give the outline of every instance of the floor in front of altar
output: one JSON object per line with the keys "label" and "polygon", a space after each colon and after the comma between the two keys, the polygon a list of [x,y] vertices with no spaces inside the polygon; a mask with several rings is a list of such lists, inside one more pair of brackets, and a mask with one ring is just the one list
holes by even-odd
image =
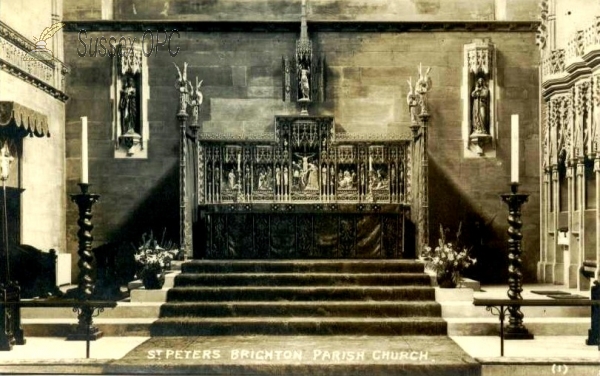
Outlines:
{"label": "floor in front of altar", "polygon": [[[585,336],[537,336],[532,340],[505,340],[505,360],[530,359],[552,361],[564,359],[588,361],[600,361],[600,352],[597,346],[589,346],[585,344]],[[15,346],[12,351],[0,351],[0,364],[38,361],[79,360],[85,359],[85,342],[73,341],[68,341],[63,338],[49,337],[28,337],[26,345]],[[109,360],[120,359],[137,347],[149,339],[149,337],[104,337],[90,344],[90,360]],[[469,355],[476,359],[480,358],[486,360],[501,360],[500,353],[500,338],[495,336],[451,336],[449,337]],[[363,341],[381,341],[382,337],[363,337]]]}
{"label": "floor in front of altar", "polygon": [[[579,328],[574,335],[536,335],[533,340],[506,340],[504,344],[504,357],[500,357],[500,340],[498,336],[490,335],[449,335],[453,343],[451,347],[459,348],[481,365],[481,374],[486,376],[505,375],[517,376],[529,374],[537,374],[600,375],[600,352],[598,346],[589,346],[585,344],[588,330]],[[64,337],[26,337],[27,341],[25,345],[15,346],[12,351],[0,351],[0,373],[81,373],[90,374],[107,372],[107,365],[129,359],[137,347],[137,362],[151,366],[153,359],[143,359],[145,354],[150,358],[148,343],[149,337],[126,337],[106,336],[91,343],[90,359],[85,359],[85,342],[75,341],[66,341]],[[269,343],[271,338],[281,346],[292,350],[297,346],[312,349],[325,348],[329,346],[328,337],[307,338],[306,342],[298,341],[299,337],[288,337],[288,342],[281,336],[262,336],[255,343]],[[386,337],[380,336],[362,337],[354,336],[348,344],[374,349],[386,342],[386,348],[404,350],[400,344],[404,342],[397,337]],[[566,289],[561,286],[545,285],[525,285],[523,294],[523,298],[540,298],[531,292],[537,290],[559,290],[589,297],[589,292]],[[473,296],[479,298],[501,298],[506,296],[506,286],[482,286],[482,292],[474,292]],[[195,344],[196,348],[201,348],[203,343],[215,343],[216,337],[188,337],[186,342]],[[559,326],[572,320],[585,320],[584,327],[589,327],[589,317],[557,317],[554,325]],[[347,350],[352,346],[344,345],[344,336],[336,336],[329,339],[332,346],[337,346]],[[526,315],[524,321],[526,326],[537,319]],[[422,342],[424,346],[418,346],[420,350],[427,350],[426,342]],[[476,316],[469,325],[478,325]],[[437,356],[433,351],[429,356],[430,361]],[[152,373],[152,369],[146,369],[146,373]],[[240,337],[245,341],[250,337]],[[178,359],[173,359],[173,364],[177,363]],[[311,347],[306,343],[316,344]],[[173,353],[172,358],[179,356]]]}
{"label": "floor in front of altar", "polygon": [[[419,375],[439,376],[443,375],[500,376],[550,375],[559,374],[594,376],[600,374],[600,353],[597,346],[585,346],[584,336],[537,336],[534,340],[505,341],[505,357],[499,357],[500,342],[497,336],[454,336],[445,340],[452,343],[436,351],[431,351],[425,360],[386,362],[378,364],[372,360],[364,362],[323,361],[316,365],[324,367],[305,374],[310,365],[294,361],[266,365],[270,371],[264,372],[259,368],[269,362],[240,361],[238,367],[232,359],[224,364],[208,365],[182,361],[175,358],[186,354],[171,353],[171,360],[143,359],[150,354],[149,337],[104,337],[91,343],[91,359],[85,359],[85,343],[49,337],[29,337],[27,345],[15,347],[12,351],[0,352],[0,374],[66,373],[71,374],[131,374],[135,373],[152,374],[263,375]],[[394,343],[399,344],[398,337],[363,337],[357,342],[366,348],[394,348]],[[194,348],[203,349],[204,340],[219,341],[213,337],[186,337],[188,344],[195,341],[195,346],[185,347],[186,343],[180,343],[181,348]],[[327,338],[321,337],[314,342],[310,339],[303,344],[303,348],[327,349]],[[331,346],[352,351],[343,338],[336,336]],[[457,369],[448,373],[443,372],[453,367],[446,365],[449,358],[457,359]],[[263,337],[257,343],[268,343],[273,339],[285,343],[286,339]],[[446,347],[456,347],[450,356],[445,351]],[[297,346],[289,344],[284,347],[293,351]],[[173,342],[174,338],[165,336],[165,343]],[[424,343],[416,348],[425,349],[431,348]],[[464,350],[462,354],[456,351],[459,347]],[[430,370],[428,366],[442,367]],[[289,341],[297,343],[298,337]],[[388,346],[380,346],[387,341]],[[400,345],[397,349],[407,349]],[[243,340],[248,344],[248,337]]]}

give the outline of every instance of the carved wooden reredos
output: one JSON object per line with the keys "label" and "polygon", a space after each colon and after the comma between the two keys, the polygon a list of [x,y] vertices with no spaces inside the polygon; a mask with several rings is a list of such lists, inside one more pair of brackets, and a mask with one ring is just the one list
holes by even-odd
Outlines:
{"label": "carved wooden reredos", "polygon": [[277,201],[300,202],[323,201],[371,202],[405,203],[410,187],[405,178],[410,175],[408,164],[410,140],[397,135],[362,135],[334,134],[334,119],[330,117],[278,116],[275,121],[275,131],[271,138],[234,140],[232,136],[213,134],[200,134],[200,146],[199,153],[200,171],[205,171],[199,178],[199,203]]}

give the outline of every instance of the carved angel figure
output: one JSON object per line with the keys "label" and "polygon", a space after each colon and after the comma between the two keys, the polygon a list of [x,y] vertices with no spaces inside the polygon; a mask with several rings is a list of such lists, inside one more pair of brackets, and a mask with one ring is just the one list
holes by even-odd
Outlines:
{"label": "carved angel figure", "polygon": [[409,81],[408,79],[407,81],[409,88],[409,90],[406,98],[411,118],[411,123],[415,124],[416,122],[417,124],[417,113],[418,99],[417,95],[416,95],[412,85],[412,77],[409,77]]}
{"label": "carved angel figure", "polygon": [[183,73],[175,63],[173,63],[177,70],[178,74],[178,78],[175,86],[179,88],[180,96],[180,107],[179,112],[186,112],[187,98],[187,89],[188,85],[187,76],[187,66],[188,66],[187,62],[184,62]]}
{"label": "carved angel figure", "polygon": [[415,88],[416,93],[419,95],[420,99],[421,110],[421,114],[428,114],[427,98],[427,94],[429,90],[430,90],[432,86],[432,82],[430,76],[429,78],[429,73],[432,68],[428,67],[424,75],[423,73],[422,66],[423,65],[419,64],[419,78],[416,83]]}
{"label": "carved angel figure", "polygon": [[429,76],[429,72],[431,71],[431,67],[428,67],[424,75],[423,76],[422,70],[422,66],[420,63],[419,68],[419,78],[415,86],[415,91],[420,95],[426,95],[429,90],[431,89],[432,83],[431,79]]}
{"label": "carved angel figure", "polygon": [[190,93],[192,91],[191,100],[188,105],[192,106],[192,123],[197,124],[198,122],[200,105],[201,107],[203,100],[203,95],[200,90],[203,80],[198,81],[198,79],[196,76],[196,85],[195,90],[191,82],[188,82],[190,89]]}

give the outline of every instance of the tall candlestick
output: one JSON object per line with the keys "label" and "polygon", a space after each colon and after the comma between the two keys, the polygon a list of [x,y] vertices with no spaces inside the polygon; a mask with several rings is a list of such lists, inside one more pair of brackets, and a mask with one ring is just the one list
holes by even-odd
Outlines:
{"label": "tall candlestick", "polygon": [[85,116],[81,117],[82,129],[82,135],[81,158],[81,183],[88,184],[88,138],[87,117]]}
{"label": "tall candlestick", "polygon": [[511,182],[515,183],[519,183],[519,115],[514,113],[511,117]]}

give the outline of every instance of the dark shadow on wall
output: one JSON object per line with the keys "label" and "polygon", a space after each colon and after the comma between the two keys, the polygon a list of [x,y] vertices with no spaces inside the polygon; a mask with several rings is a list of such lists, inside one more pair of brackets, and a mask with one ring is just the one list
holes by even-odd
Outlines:
{"label": "dark shadow on wall", "polygon": [[506,228],[501,222],[505,217],[504,213],[482,213],[474,207],[466,192],[462,192],[451,180],[438,164],[435,159],[429,156],[429,212],[430,246],[435,247],[440,236],[440,225],[447,229],[447,241],[455,241],[457,231],[460,223],[462,224],[460,241],[465,245],[472,247],[472,255],[477,258],[477,263],[465,273],[465,277],[471,278],[486,284],[501,284],[507,282]]}
{"label": "dark shadow on wall", "polygon": [[168,172],[149,189],[145,198],[140,200],[138,207],[131,213],[119,228],[114,230],[110,236],[111,241],[115,242],[132,244],[137,247],[140,244],[143,234],[152,231],[155,237],[160,241],[164,233],[164,240],[174,242],[176,245],[179,241],[179,177],[178,164],[176,161]]}

